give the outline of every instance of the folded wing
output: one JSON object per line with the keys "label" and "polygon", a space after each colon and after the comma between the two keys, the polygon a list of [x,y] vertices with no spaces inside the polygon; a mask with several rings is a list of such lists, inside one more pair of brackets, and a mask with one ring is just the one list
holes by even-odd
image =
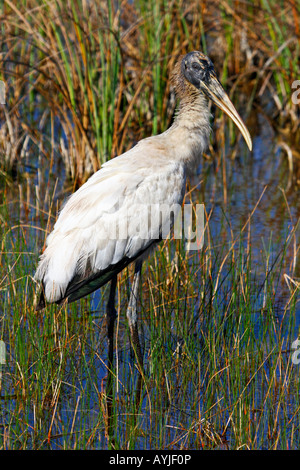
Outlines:
{"label": "folded wing", "polygon": [[[151,157],[151,139],[146,139],[130,151],[109,161],[76,192],[69,199],[60,214],[52,232],[47,239],[46,248],[40,259],[35,279],[43,283],[43,294],[37,308],[43,308],[45,302],[60,302],[67,297],[69,302],[84,296],[102,286],[131,262],[144,254],[161,239],[163,230],[168,223],[168,213],[160,213],[160,206],[167,207],[182,203],[185,184],[184,170],[179,163],[165,158],[164,152],[156,153]],[[146,155],[150,164],[145,165]]]}

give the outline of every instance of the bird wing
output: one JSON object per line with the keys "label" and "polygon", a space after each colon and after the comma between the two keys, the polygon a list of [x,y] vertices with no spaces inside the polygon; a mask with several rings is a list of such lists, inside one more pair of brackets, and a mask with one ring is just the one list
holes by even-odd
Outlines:
{"label": "bird wing", "polygon": [[176,161],[166,157],[166,149],[161,145],[159,149],[153,144],[153,140],[149,138],[142,141],[128,152],[107,162],[76,192],[70,197],[60,214],[52,232],[47,238],[46,249],[42,255],[35,277],[37,281],[42,281],[46,300],[52,302],[59,302],[68,296],[70,302],[93,291],[105,284],[118,272],[147,251],[155,243],[161,239],[164,226],[168,224],[168,215],[160,215],[160,205],[168,207],[182,203],[185,184],[184,167]]}

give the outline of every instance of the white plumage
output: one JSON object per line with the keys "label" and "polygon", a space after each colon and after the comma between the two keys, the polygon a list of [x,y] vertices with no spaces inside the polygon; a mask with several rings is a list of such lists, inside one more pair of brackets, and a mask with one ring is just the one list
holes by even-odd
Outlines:
{"label": "white plumage", "polygon": [[[185,169],[183,163],[176,160],[176,153],[172,160],[167,159],[163,150],[151,157],[153,137],[142,141],[129,151],[122,155],[109,161],[82,186],[68,201],[61,212],[52,232],[47,239],[47,247],[41,258],[35,278],[43,281],[46,300],[50,302],[59,301],[64,295],[69,283],[75,275],[84,276],[87,265],[93,274],[116,264],[124,257],[135,258],[138,252],[142,252],[153,243],[154,237],[153,231],[157,227],[145,226],[140,227],[140,222],[147,218],[140,210],[147,212],[155,207],[163,204],[172,205],[182,203],[185,184]],[[146,167],[144,163],[146,158],[156,165]],[[127,233],[127,239],[117,238],[119,233],[123,236]],[[167,143],[167,137],[161,138],[162,145]]]}

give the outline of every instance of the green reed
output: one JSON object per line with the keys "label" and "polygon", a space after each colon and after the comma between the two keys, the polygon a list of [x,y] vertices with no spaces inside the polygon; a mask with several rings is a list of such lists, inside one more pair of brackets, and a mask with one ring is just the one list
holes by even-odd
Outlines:
{"label": "green reed", "polygon": [[[269,100],[271,117],[278,112],[284,121],[295,118],[295,106],[291,99],[291,85],[298,76],[299,42],[296,37],[299,26],[299,10],[297,6],[283,1],[281,11],[272,0],[261,0],[250,4],[241,4],[235,1],[221,2],[193,2],[188,5],[181,0],[122,3],[122,8],[107,2],[86,3],[75,0],[68,2],[43,0],[32,4],[32,9],[28,9],[26,2],[17,2],[12,9],[11,2],[4,2],[0,12],[3,18],[1,44],[3,52],[0,64],[0,75],[7,85],[7,113],[1,115],[2,133],[0,137],[1,171],[22,168],[27,150],[36,145],[53,166],[53,151],[63,162],[68,175],[78,186],[106,160],[124,151],[140,138],[163,131],[170,125],[175,107],[168,78],[179,55],[193,49],[203,50],[213,58],[218,74],[234,100],[241,100],[241,88],[250,99],[246,102],[248,115],[254,101],[265,95]],[[56,148],[50,147],[45,130],[49,126],[55,129]]]}

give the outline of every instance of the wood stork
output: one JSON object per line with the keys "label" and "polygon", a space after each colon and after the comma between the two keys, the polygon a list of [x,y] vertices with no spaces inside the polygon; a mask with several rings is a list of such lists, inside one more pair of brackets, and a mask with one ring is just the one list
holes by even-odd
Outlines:
{"label": "wood stork", "polygon": [[[207,97],[211,100],[232,119],[240,130],[250,150],[252,146],[250,134],[215,74],[214,66],[209,58],[199,51],[194,51],[180,57],[174,68],[171,78],[179,103],[177,114],[171,127],[161,134],[143,139],[129,151],[103,164],[97,172],[71,196],[63,208],[46,242],[46,248],[40,259],[34,279],[42,283],[42,291],[36,309],[44,308],[46,302],[72,302],[94,291],[111,280],[111,285],[107,308],[109,348],[109,361],[112,365],[112,347],[114,322],[116,314],[114,305],[118,274],[130,263],[135,262],[135,271],[127,313],[132,342],[136,347],[138,360],[142,365],[142,356],[138,339],[137,318],[137,297],[143,260],[150,250],[161,238],[162,228],[165,222],[162,217],[157,227],[143,226],[140,234],[135,230],[142,211],[148,212],[150,206],[182,204],[185,190],[187,176],[193,172],[198,165],[200,156],[207,146],[210,132],[210,115],[207,103]],[[127,227],[126,237],[110,236],[119,232],[122,225]]]}

